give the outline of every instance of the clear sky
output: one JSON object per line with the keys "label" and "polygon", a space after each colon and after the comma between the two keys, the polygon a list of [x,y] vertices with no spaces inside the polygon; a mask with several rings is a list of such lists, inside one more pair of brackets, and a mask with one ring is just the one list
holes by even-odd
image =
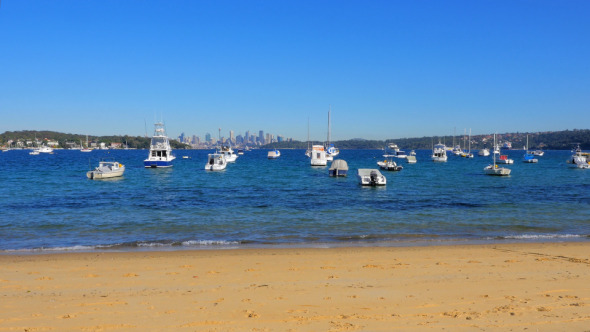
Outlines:
{"label": "clear sky", "polygon": [[475,133],[542,131],[590,128],[590,1],[472,1],[333,1],[311,0],[282,1],[106,0],[97,1],[63,0],[2,0],[0,6],[0,130],[46,130],[95,135],[144,135],[146,122],[151,136],[154,119],[164,118],[170,137],[184,133],[203,137],[207,131],[216,136],[218,127],[227,138],[230,128],[239,134],[261,130],[306,141],[308,117],[312,139],[324,139],[327,131],[327,111],[332,104],[332,136],[333,140],[356,138],[379,139],[441,135],[461,134],[466,127]]}

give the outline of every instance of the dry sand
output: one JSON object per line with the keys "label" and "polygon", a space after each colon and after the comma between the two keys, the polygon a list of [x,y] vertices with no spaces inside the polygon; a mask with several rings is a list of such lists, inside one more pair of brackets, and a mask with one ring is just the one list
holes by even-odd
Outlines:
{"label": "dry sand", "polygon": [[590,243],[570,243],[368,248],[211,250],[166,252],[78,253],[27,255],[0,255],[0,331],[106,331],[121,330],[153,331],[172,330],[203,331],[389,331],[393,330],[414,331],[428,330],[465,331],[590,331]]}

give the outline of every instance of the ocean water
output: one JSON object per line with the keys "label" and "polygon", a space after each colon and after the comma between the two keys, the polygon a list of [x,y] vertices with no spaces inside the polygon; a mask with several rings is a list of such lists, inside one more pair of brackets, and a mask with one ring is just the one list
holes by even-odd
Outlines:
{"label": "ocean water", "polygon": [[[491,157],[460,158],[450,155],[448,163],[432,163],[429,150],[417,151],[418,164],[408,164],[401,160],[402,172],[382,172],[388,179],[387,187],[360,187],[356,177],[356,168],[377,168],[376,162],[382,158],[382,150],[343,150],[337,158],[346,160],[351,168],[347,178],[330,178],[327,167],[311,167],[303,150],[282,150],[279,160],[266,159],[267,150],[248,151],[223,172],[206,172],[204,168],[209,150],[177,150],[174,167],[166,169],[146,169],[142,166],[148,150],[123,150],[82,152],[58,150],[52,155],[30,156],[27,150],[0,153],[0,252],[13,252],[72,250],[107,250],[236,248],[254,246],[297,246],[320,247],[327,246],[440,244],[444,243],[590,240],[590,170],[569,169],[565,163],[571,153],[567,151],[547,151],[537,164],[521,163],[523,151],[507,151],[515,161],[510,178],[483,176],[483,168],[491,162]],[[87,180],[85,172],[96,166],[101,158],[113,158],[127,166],[123,178],[98,181]]]}

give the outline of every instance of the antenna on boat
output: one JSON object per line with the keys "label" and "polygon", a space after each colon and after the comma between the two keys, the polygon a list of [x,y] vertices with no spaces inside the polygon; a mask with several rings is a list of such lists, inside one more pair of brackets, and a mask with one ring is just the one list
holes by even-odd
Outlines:
{"label": "antenna on boat", "polygon": [[148,137],[147,132],[147,123],[144,117],[144,122],[145,138],[146,138]]}

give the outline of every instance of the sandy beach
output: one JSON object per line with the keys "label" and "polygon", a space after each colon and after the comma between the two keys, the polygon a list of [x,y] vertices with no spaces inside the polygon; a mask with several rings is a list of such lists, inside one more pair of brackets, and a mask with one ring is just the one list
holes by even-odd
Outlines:
{"label": "sandy beach", "polygon": [[0,255],[0,331],[119,331],[134,330],[241,331],[384,331],[397,330],[498,331],[590,331],[590,243],[574,243],[475,245],[451,246],[306,249],[258,249],[144,252],[69,253],[25,255]]}

